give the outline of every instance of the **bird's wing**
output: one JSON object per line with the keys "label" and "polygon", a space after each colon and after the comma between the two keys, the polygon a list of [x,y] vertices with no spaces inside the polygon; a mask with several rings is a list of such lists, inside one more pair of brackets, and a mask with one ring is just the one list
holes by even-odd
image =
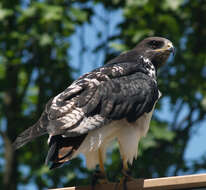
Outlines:
{"label": "bird's wing", "polygon": [[48,115],[49,122],[47,129],[51,136],[60,134],[64,136],[77,136],[88,133],[88,131],[100,127],[105,124],[114,120],[125,118],[130,122],[133,122],[145,112],[150,112],[154,104],[158,98],[158,90],[156,82],[143,72],[135,68],[135,64],[129,63],[122,63],[113,65],[105,66],[87,74],[86,74],[76,81],[63,92],[54,98],[46,107],[46,111]]}
{"label": "bird's wing", "polygon": [[[95,70],[91,72],[84,75],[77,80],[64,91],[55,97],[50,99],[48,103],[46,104],[45,109],[37,123],[36,123],[28,128],[20,134],[18,136],[13,144],[14,149],[18,149],[35,138],[48,133],[52,136],[59,134],[65,134],[66,131],[68,131],[70,137],[82,133],[86,133],[87,131],[100,126],[109,121],[108,119],[101,116],[102,115],[97,114],[93,116],[89,116],[85,110],[94,103],[93,106],[96,106],[94,100],[96,97],[95,93],[99,90],[99,86],[112,79],[131,74],[138,70],[134,64],[127,66],[127,63],[122,63],[120,67],[119,63],[115,65],[111,64]],[[97,98],[96,101],[100,101]]]}

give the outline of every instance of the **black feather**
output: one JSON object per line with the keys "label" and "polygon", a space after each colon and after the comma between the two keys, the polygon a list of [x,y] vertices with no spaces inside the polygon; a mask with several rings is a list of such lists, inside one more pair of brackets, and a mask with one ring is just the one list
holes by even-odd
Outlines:
{"label": "black feather", "polygon": [[41,116],[41,117],[38,122],[21,133],[16,139],[12,145],[14,149],[18,149],[23,146],[27,143],[31,141],[37,137],[47,134],[47,130],[45,126],[47,125],[48,121],[47,115],[44,111]]}
{"label": "black feather", "polygon": [[45,129],[44,129],[40,131],[42,132],[38,131],[37,127],[38,129],[38,124],[34,124],[36,125],[30,127],[30,128],[27,129],[18,136],[12,145],[14,149],[18,149],[25,145],[27,143],[31,141],[36,138],[36,137],[41,136],[48,133],[47,132]]}
{"label": "black feather", "polygon": [[57,147],[57,141],[53,141],[53,139],[51,139],[50,144],[49,150],[47,154],[46,161],[45,159],[45,164],[48,165],[49,161],[53,160],[54,155]]}

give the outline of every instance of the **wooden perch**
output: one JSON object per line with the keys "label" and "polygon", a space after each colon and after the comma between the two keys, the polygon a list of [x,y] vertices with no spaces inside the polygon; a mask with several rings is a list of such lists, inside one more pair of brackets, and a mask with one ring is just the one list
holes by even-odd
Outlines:
{"label": "wooden perch", "polygon": [[[187,189],[205,187],[206,189],[206,174],[199,174],[195,175],[188,175],[182,176],[168,177],[152,179],[138,179],[135,181],[131,181],[127,183],[128,190],[171,190],[176,189],[180,190],[181,189]],[[122,186],[117,186],[117,183],[111,183],[107,184],[99,185],[95,186],[95,190],[118,190],[122,189]],[[65,188],[49,189],[52,190],[91,190],[91,186],[87,186],[85,187],[69,187]]]}

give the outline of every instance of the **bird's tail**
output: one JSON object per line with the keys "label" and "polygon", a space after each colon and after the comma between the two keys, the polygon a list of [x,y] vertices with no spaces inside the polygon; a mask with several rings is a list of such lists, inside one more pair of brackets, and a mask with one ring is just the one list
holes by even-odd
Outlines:
{"label": "bird's tail", "polygon": [[75,152],[80,146],[83,141],[87,135],[88,134],[84,134],[79,136],[73,137],[63,137],[60,135],[52,136],[50,141],[49,146],[50,147],[46,158],[45,164],[48,165],[50,161],[52,164],[49,169],[53,169],[59,167],[66,162],[68,162],[72,157]]}
{"label": "bird's tail", "polygon": [[46,127],[44,127],[40,125],[40,121],[38,121],[38,122],[27,129],[20,134],[16,139],[13,144],[12,143],[14,149],[18,149],[23,146],[27,143],[31,141],[35,138],[43,135],[47,133]]}

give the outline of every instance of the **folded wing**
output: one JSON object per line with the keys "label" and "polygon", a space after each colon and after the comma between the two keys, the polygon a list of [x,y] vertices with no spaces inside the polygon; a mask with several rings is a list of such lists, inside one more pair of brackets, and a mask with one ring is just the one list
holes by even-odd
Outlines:
{"label": "folded wing", "polygon": [[85,134],[89,131],[102,126],[114,120],[125,118],[130,122],[133,122],[144,113],[152,110],[154,104],[158,98],[158,89],[155,81],[143,72],[126,73],[123,67],[117,67],[116,65],[107,70],[112,72],[107,74],[100,69],[87,74],[74,83],[63,92],[53,99],[51,105],[47,108],[47,112],[49,119],[49,123],[47,128],[50,135],[57,135],[61,134],[65,137],[71,137]]}

